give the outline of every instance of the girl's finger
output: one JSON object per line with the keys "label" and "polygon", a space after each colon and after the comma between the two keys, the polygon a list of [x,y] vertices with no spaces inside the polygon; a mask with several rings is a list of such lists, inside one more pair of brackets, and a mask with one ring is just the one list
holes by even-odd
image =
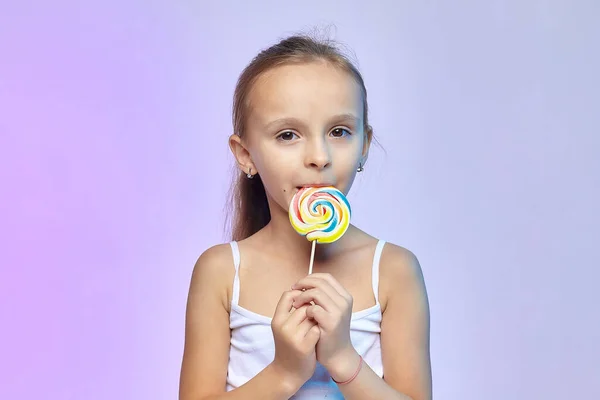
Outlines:
{"label": "girl's finger", "polygon": [[306,311],[309,306],[299,306],[289,314],[287,319],[283,325],[288,326],[293,329],[295,329],[307,318]]}
{"label": "girl's finger", "polygon": [[293,301],[298,295],[302,293],[300,290],[291,290],[283,293],[276,307],[273,318],[273,323],[283,323],[288,317],[293,308]]}
{"label": "girl's finger", "polygon": [[340,308],[336,302],[325,292],[318,288],[313,288],[305,291],[298,295],[294,301],[293,305],[294,304],[297,306],[301,305],[308,304],[312,301],[316,304],[321,306],[324,309],[329,312],[335,312],[340,310]]}
{"label": "girl's finger", "polygon": [[331,322],[330,314],[319,305],[315,305],[307,308],[306,314],[308,319],[311,319],[317,322],[321,326],[326,329],[328,329]]}
{"label": "girl's finger", "polygon": [[324,280],[330,284],[341,296],[346,298],[351,297],[350,293],[339,283],[339,281],[334,278],[332,274],[326,273],[315,273],[311,275]]}
{"label": "girl's finger", "polygon": [[313,277],[314,273],[313,275],[304,278],[296,283],[293,287],[294,289],[307,290],[314,288],[318,288],[324,292],[341,308],[346,307],[347,299],[342,296],[328,281],[322,278],[318,277]]}
{"label": "girl's finger", "polygon": [[[316,320],[307,317],[299,324],[297,333],[303,337],[305,337],[313,326],[316,326],[317,324]],[[307,309],[308,311],[308,306]]]}

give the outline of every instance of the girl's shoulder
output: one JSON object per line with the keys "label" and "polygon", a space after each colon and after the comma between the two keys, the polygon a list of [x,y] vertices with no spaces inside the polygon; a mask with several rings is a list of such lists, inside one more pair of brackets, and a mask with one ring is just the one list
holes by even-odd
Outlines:
{"label": "girl's shoulder", "polygon": [[379,277],[379,289],[382,296],[382,305],[384,309],[389,300],[394,297],[398,297],[398,293],[408,294],[412,293],[417,296],[423,295],[425,290],[422,270],[417,256],[409,249],[400,245],[387,241],[381,240],[357,228],[354,228],[353,237],[355,238],[354,243],[357,250],[361,248],[370,253],[379,244],[384,244],[380,251],[378,263]]}
{"label": "girl's shoulder", "polygon": [[403,277],[407,278],[412,277],[413,279],[415,274],[421,274],[421,269],[419,261],[416,255],[410,250],[402,246],[390,242],[386,242],[381,255],[380,268],[393,277],[399,278]]}
{"label": "girl's shoulder", "polygon": [[358,250],[363,249],[370,252],[374,248],[380,243],[384,243],[381,252],[379,262],[380,278],[383,280],[396,283],[401,282],[414,282],[422,279],[422,271],[418,260],[415,254],[410,250],[400,245],[390,242],[381,240],[359,229],[354,227],[352,244],[350,247],[354,250]]}
{"label": "girl's shoulder", "polygon": [[413,268],[418,264],[418,260],[415,254],[410,250],[403,246],[386,241],[383,249],[381,258],[381,262],[396,269],[401,268]]}
{"label": "girl's shoulder", "polygon": [[365,249],[371,249],[382,243],[383,245],[380,263],[395,265],[396,267],[400,264],[404,265],[414,263],[416,256],[411,251],[404,247],[385,240],[383,240],[364,231],[352,225],[350,231],[352,239],[349,247],[356,250]]}
{"label": "girl's shoulder", "polygon": [[220,297],[225,308],[228,309],[231,287],[231,282],[234,278],[235,273],[233,255],[232,249],[230,243],[221,243],[213,246],[205,250],[198,258],[193,268],[191,282],[192,289],[196,288],[205,292],[209,290],[215,295]]}
{"label": "girl's shoulder", "polygon": [[363,248],[373,248],[378,244],[383,243],[380,261],[380,269],[383,268],[395,274],[400,273],[405,273],[418,267],[418,260],[414,253],[408,249],[400,245],[395,244],[391,242],[382,240],[353,226],[352,235],[354,239],[351,246],[358,249]]}
{"label": "girl's shoulder", "polygon": [[210,247],[200,254],[200,255],[196,262],[194,269],[221,270],[228,264],[230,268],[233,264],[233,255],[231,245],[231,243],[221,243]]}
{"label": "girl's shoulder", "polygon": [[419,261],[416,255],[410,250],[404,247],[390,242],[386,242],[382,252],[379,265],[380,273],[380,289],[387,294],[387,299],[390,300],[394,297],[404,297],[403,302],[409,299],[405,297],[411,297],[413,301],[417,299],[426,299],[426,293],[422,269]]}

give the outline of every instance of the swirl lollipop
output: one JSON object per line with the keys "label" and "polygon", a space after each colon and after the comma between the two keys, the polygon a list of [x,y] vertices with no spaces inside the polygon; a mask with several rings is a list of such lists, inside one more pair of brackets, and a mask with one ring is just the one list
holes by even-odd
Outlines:
{"label": "swirl lollipop", "polygon": [[309,272],[311,275],[313,266],[315,247],[316,243],[331,243],[341,238],[346,231],[350,223],[351,211],[350,205],[343,193],[334,187],[307,187],[303,188],[295,194],[290,204],[289,211],[289,216],[291,224],[298,233],[306,237],[312,244]]}

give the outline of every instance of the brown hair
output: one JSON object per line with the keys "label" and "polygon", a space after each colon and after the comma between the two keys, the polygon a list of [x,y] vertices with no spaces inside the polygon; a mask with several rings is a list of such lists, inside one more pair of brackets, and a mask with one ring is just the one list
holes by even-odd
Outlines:
{"label": "brown hair", "polygon": [[[363,100],[363,119],[365,132],[371,129],[368,123],[367,91],[362,77],[357,68],[332,40],[317,39],[306,35],[296,35],[287,38],[259,53],[242,72],[237,82],[234,94],[232,118],[234,133],[243,138],[246,133],[246,125],[248,109],[248,97],[254,83],[263,73],[275,67],[288,64],[313,62],[323,60],[349,73],[356,81],[360,87]],[[233,218],[228,215],[231,220],[231,239],[237,241],[242,240],[254,234],[267,225],[271,217],[264,186],[259,175],[255,174],[253,179],[248,179],[245,172],[235,168],[238,172],[234,176],[230,194],[230,209],[233,213]]]}

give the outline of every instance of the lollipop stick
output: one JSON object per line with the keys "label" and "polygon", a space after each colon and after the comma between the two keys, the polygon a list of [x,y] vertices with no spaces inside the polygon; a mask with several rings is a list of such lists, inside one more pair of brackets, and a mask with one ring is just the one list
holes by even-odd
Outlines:
{"label": "lollipop stick", "polygon": [[314,240],[313,242],[312,240],[312,245],[310,261],[309,268],[309,275],[312,274],[314,259],[315,250],[316,244],[316,240]]}

